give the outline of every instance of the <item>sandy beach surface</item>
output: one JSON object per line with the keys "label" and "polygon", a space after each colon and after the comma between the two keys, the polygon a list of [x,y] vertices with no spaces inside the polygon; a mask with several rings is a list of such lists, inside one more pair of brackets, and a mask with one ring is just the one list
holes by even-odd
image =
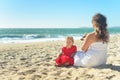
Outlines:
{"label": "sandy beach surface", "polygon": [[[64,41],[55,41],[41,42],[31,43],[27,43],[19,44],[21,43],[9,44],[0,44],[0,80],[120,80],[120,35],[113,35],[115,36],[111,36],[110,41],[108,45],[108,55],[107,64],[95,68],[91,68],[73,67],[55,67],[54,65],[54,61],[57,56],[60,52],[62,45],[63,47]],[[80,40],[76,40],[75,43],[76,46],[77,44],[78,50],[80,50],[81,44],[82,43]]]}

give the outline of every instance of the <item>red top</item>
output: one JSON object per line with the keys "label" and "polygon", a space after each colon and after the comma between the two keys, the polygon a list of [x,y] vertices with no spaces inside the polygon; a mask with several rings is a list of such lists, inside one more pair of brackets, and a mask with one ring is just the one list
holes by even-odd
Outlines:
{"label": "red top", "polygon": [[77,47],[73,45],[71,48],[63,47],[62,50],[62,54],[65,55],[70,56],[77,51]]}

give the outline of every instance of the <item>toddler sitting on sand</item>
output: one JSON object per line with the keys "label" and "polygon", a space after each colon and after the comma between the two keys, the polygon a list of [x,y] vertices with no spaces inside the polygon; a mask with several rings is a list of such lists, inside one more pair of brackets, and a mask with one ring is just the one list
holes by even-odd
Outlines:
{"label": "toddler sitting on sand", "polygon": [[66,46],[62,48],[62,52],[55,61],[56,62],[56,66],[69,66],[74,64],[74,58],[73,58],[77,50],[77,48],[74,44],[73,46],[74,42],[74,41],[73,37],[67,37],[66,42]]}

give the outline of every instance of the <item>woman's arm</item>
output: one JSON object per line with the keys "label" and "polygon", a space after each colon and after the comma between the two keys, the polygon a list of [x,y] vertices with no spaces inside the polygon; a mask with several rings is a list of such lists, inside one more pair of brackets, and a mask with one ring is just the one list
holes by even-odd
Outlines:
{"label": "woman's arm", "polygon": [[81,50],[84,52],[86,52],[93,41],[92,38],[92,34],[88,34],[85,38],[82,45]]}

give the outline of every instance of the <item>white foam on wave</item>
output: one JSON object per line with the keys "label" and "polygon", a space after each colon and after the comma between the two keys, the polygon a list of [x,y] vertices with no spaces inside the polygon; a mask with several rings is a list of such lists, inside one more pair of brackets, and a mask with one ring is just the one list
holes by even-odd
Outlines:
{"label": "white foam on wave", "polygon": [[[60,37],[62,38],[46,38],[32,39],[27,40],[23,39],[16,39],[12,40],[14,39],[10,39],[4,38],[6,39],[0,39],[0,43],[6,44],[11,43],[25,43],[38,42],[42,42],[55,41],[60,41],[58,40],[63,41],[65,40],[65,37]],[[74,37],[75,40],[77,40],[81,38],[82,37]]]}
{"label": "white foam on wave", "polygon": [[43,42],[52,41],[63,40],[65,39],[59,38],[50,38],[52,39],[48,38],[40,38],[42,39],[37,39],[25,40],[15,39],[17,40],[9,40],[11,39],[7,40],[0,40],[0,43],[5,43],[3,44],[12,43],[24,43],[37,42]]}
{"label": "white foam on wave", "polygon": [[34,39],[32,38],[39,36],[34,34],[26,35],[24,33],[23,38],[24,39]]}

